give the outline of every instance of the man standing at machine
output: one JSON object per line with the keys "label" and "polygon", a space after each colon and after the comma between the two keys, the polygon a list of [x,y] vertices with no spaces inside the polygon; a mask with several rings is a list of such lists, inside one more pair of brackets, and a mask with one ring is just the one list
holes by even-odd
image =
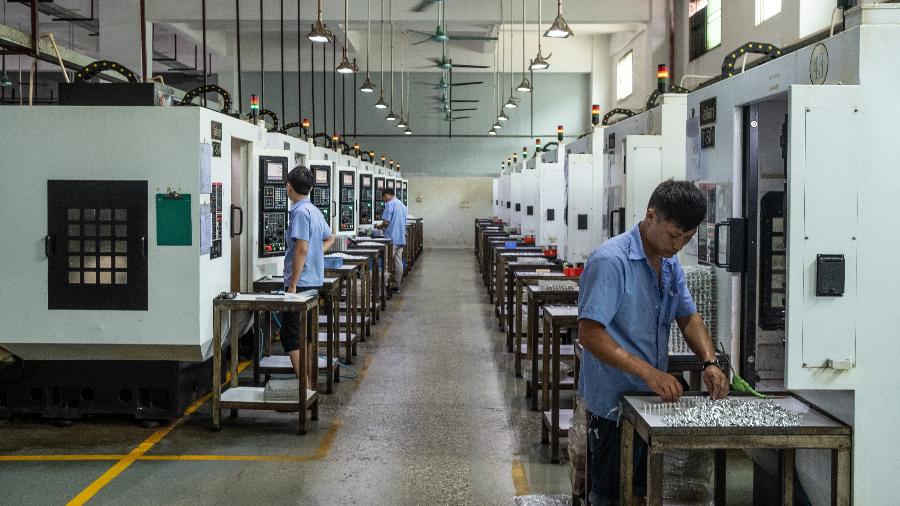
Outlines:
{"label": "man standing at machine", "polygon": [[[676,255],[690,241],[706,214],[706,202],[699,189],[689,182],[670,180],[660,183],[651,196],[644,220],[627,232],[605,242],[592,253],[581,276],[579,304],[579,337],[586,351],[578,391],[585,400],[588,413],[588,442],[591,453],[591,481],[590,500],[593,505],[629,504],[634,498],[619,498],[620,433],[617,422],[620,398],[624,392],[653,390],[666,402],[676,401],[682,394],[682,387],[677,378],[668,373],[668,341],[671,322],[675,320],[692,350],[703,362],[705,383],[712,399],[727,397],[729,389],[728,379],[716,360],[715,350],[703,321],[686,286],[684,273]],[[635,497],[645,496],[646,445],[637,437],[635,448]]]}
{"label": "man standing at machine", "polygon": [[[310,290],[318,291],[324,281],[324,252],[330,248],[334,241],[332,232],[320,210],[310,202],[309,195],[314,183],[314,176],[307,167],[297,166],[289,172],[287,178],[287,188],[288,196],[293,203],[290,210],[287,244],[285,254],[284,271],[285,293],[297,293]],[[283,347],[290,359],[295,372],[299,377],[300,321],[300,314],[283,312],[280,338]]]}
{"label": "man standing at machine", "polygon": [[385,231],[385,236],[392,241],[393,249],[393,264],[394,292],[401,293],[401,284],[404,272],[403,259],[403,254],[406,242],[407,208],[399,199],[395,198],[395,191],[389,188],[382,190],[382,195],[385,205],[382,214],[382,223],[376,227]]}

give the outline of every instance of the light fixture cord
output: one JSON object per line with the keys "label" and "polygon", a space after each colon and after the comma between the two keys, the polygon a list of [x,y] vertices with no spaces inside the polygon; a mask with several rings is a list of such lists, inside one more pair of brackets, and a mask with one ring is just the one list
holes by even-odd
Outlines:
{"label": "light fixture cord", "polygon": [[366,60],[366,64],[367,78],[369,77],[370,63],[370,52],[371,30],[371,0],[367,0],[367,37]]}
{"label": "light fixture cord", "polygon": [[[401,32],[401,44],[400,67],[401,65],[400,74],[401,87],[400,94],[401,101],[400,108],[400,118],[402,121],[404,108],[403,102],[404,90],[403,74],[404,70],[404,46],[405,32]],[[403,28],[401,25],[401,31]]]}
{"label": "light fixture cord", "polygon": [[526,67],[525,66],[526,59],[525,52],[525,39],[526,17],[526,0],[522,0],[523,9],[522,30],[522,69],[523,77],[524,79]]}
{"label": "light fixture cord", "polygon": [[392,13],[392,0],[390,0],[388,3],[390,34],[390,78],[391,82],[390,97],[390,107],[389,112],[392,112],[393,100],[394,83],[393,70],[393,61],[394,39],[394,35]]}
{"label": "light fixture cord", "polygon": [[381,6],[380,35],[380,93],[383,97],[384,77],[384,53],[383,49],[384,35],[384,18],[385,4],[384,0],[381,0]]}

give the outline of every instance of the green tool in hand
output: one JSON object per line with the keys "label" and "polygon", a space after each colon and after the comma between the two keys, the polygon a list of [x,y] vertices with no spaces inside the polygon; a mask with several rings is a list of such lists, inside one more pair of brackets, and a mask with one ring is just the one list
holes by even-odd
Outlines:
{"label": "green tool in hand", "polygon": [[[731,387],[732,391],[747,393],[759,398],[767,398],[768,396],[761,393],[752,388],[750,384],[739,375],[736,372],[731,364],[731,360],[727,360],[732,374]],[[723,354],[726,354],[723,347],[720,342],[720,348]]]}

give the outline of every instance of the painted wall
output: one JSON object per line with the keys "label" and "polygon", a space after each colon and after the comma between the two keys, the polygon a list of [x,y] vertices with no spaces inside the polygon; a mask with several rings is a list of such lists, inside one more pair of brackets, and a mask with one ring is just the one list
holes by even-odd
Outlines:
{"label": "painted wall", "polygon": [[473,248],[473,223],[476,218],[491,216],[492,185],[490,177],[460,177],[410,176],[409,181],[409,200],[410,214],[424,219],[424,243],[426,248]]}
{"label": "painted wall", "polygon": [[[334,111],[333,84],[335,73],[326,72],[324,90],[322,73],[315,74],[316,100],[315,132],[353,131],[354,113],[353,101],[356,100],[356,127],[361,147],[383,153],[400,162],[402,170],[405,174],[451,176],[497,174],[502,160],[526,146],[531,153],[535,150],[532,132],[544,142],[555,140],[557,124],[565,125],[567,133],[575,135],[585,130],[590,122],[591,78],[589,74],[535,74],[533,78],[535,88],[534,97],[516,92],[522,98],[520,108],[506,112],[510,117],[497,137],[486,136],[487,132],[496,119],[498,108],[495,102],[490,73],[454,73],[454,82],[484,81],[484,84],[453,88],[453,99],[480,99],[478,104],[454,104],[455,109],[477,107],[478,111],[455,112],[454,116],[473,116],[453,123],[453,139],[448,138],[449,126],[438,109],[441,92],[426,83],[436,83],[440,78],[438,73],[412,73],[411,80],[409,121],[415,135],[405,137],[395,125],[384,120],[387,111],[374,109],[378,93],[366,94],[356,92],[352,77],[345,79],[346,115],[342,111],[341,77],[337,77],[336,116]],[[268,72],[265,76],[265,93],[262,106],[281,115],[281,74]],[[285,112],[288,122],[298,121],[297,73],[285,75]],[[312,119],[312,76],[308,73],[301,73],[303,116]],[[247,73],[242,82],[244,102],[248,103],[250,94],[260,92],[259,73]],[[399,75],[395,74],[397,81],[394,91],[394,112],[400,114],[400,90]],[[387,74],[385,101],[390,101],[390,78]],[[503,101],[509,96],[509,78],[507,74]],[[327,128],[323,101],[327,106]],[[515,85],[522,76],[517,74]],[[359,76],[358,85],[364,76]]]}

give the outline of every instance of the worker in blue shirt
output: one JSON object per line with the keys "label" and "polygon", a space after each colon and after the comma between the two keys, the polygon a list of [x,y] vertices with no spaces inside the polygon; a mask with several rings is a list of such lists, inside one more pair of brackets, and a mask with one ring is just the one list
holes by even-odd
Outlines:
{"label": "worker in blue shirt", "polygon": [[634,498],[619,498],[619,481],[620,435],[617,421],[620,399],[626,391],[654,391],[665,402],[676,401],[682,394],[682,387],[677,378],[668,373],[668,340],[671,321],[675,319],[692,351],[703,361],[704,381],[712,399],[727,397],[729,389],[728,379],[716,360],[715,350],[706,327],[686,286],[684,273],[676,255],[690,241],[706,214],[706,202],[701,192],[691,182],[669,180],[660,184],[651,196],[644,220],[627,232],[605,242],[592,253],[581,276],[579,303],[579,338],[585,350],[578,389],[586,404],[589,424],[588,442],[591,453],[591,478],[590,503],[595,506],[639,502],[646,492],[646,446],[638,437],[635,446]]}
{"label": "worker in blue shirt", "polygon": [[385,204],[382,214],[382,223],[376,227],[384,230],[385,237],[391,240],[393,247],[393,268],[394,292],[399,293],[404,272],[403,259],[403,254],[406,243],[407,207],[396,197],[393,189],[384,189],[381,194]]}
{"label": "worker in blue shirt", "polygon": [[[289,293],[297,293],[310,290],[318,291],[324,281],[324,252],[330,248],[334,241],[332,232],[320,210],[310,202],[309,195],[314,183],[314,176],[307,167],[297,166],[289,172],[287,178],[287,193],[292,203],[289,213],[288,237],[284,263],[284,292]],[[282,322],[280,338],[285,351],[290,357],[295,372],[299,377],[300,321],[300,314],[285,312],[282,316]]]}

